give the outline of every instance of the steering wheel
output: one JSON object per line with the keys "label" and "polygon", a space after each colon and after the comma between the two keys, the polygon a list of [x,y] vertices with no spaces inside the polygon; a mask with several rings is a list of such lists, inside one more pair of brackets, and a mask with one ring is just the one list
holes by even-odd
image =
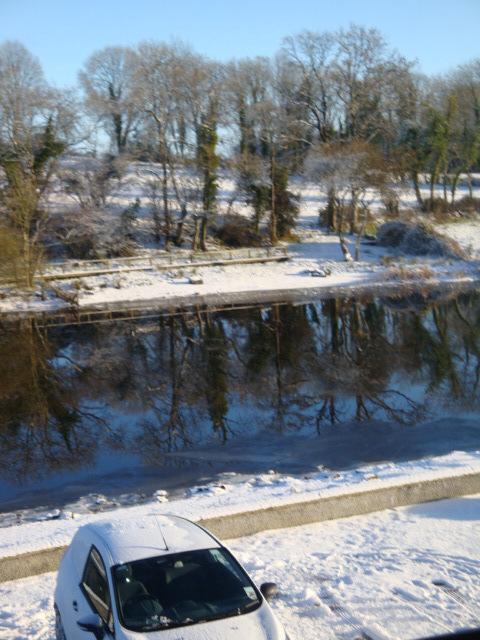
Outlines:
{"label": "steering wheel", "polygon": [[[151,613],[156,614],[163,612],[163,608],[157,599],[146,593],[139,593],[129,598],[123,605],[124,612],[125,614],[127,610],[139,605],[149,603],[152,610]],[[148,609],[144,612],[148,615]]]}

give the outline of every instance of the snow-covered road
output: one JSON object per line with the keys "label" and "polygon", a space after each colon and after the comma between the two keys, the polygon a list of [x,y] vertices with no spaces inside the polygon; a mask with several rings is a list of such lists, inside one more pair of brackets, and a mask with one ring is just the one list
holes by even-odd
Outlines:
{"label": "snow-covered road", "polygon": [[[230,542],[230,546],[257,582],[272,580],[279,584],[283,593],[273,604],[293,640],[315,640],[358,637],[355,622],[368,630],[370,636],[381,639],[420,638],[460,628],[480,626],[480,495],[391,510],[347,519],[264,533]],[[5,640],[53,640],[52,594],[55,580],[54,573],[0,585],[0,639]],[[453,591],[434,585],[438,581],[445,581],[458,591]]]}

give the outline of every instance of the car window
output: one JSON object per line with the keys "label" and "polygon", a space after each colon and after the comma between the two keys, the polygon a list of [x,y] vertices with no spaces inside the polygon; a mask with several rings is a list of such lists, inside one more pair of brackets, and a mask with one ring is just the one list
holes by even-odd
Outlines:
{"label": "car window", "polygon": [[86,596],[92,606],[106,624],[111,625],[111,603],[107,577],[105,567],[98,551],[93,546],[86,562],[82,583],[83,590]]}
{"label": "car window", "polygon": [[164,555],[140,560],[114,567],[112,573],[121,623],[128,629],[143,632],[187,625],[244,614],[252,611],[261,605],[261,597],[252,582],[230,553],[225,548],[215,548]]}

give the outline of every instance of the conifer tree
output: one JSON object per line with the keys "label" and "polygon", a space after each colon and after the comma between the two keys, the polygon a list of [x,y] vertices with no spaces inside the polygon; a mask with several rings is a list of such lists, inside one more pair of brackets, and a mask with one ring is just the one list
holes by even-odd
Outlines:
{"label": "conifer tree", "polygon": [[201,221],[200,234],[200,247],[202,251],[207,251],[206,242],[208,221],[215,212],[216,206],[216,199],[218,187],[217,182],[217,171],[219,164],[219,157],[217,153],[218,134],[217,133],[217,113],[218,107],[216,98],[212,97],[209,101],[207,111],[202,117],[198,132],[197,143],[197,158],[198,168],[201,173],[203,178],[202,199],[203,212]]}

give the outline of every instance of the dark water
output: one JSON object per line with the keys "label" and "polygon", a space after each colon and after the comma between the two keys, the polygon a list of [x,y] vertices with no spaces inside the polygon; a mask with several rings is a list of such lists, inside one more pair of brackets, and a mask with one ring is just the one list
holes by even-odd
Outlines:
{"label": "dark water", "polygon": [[466,293],[454,298],[424,298],[418,294],[405,299],[330,299],[299,305],[272,305],[232,311],[197,310],[176,315],[47,329],[31,319],[0,324],[0,511],[39,505],[55,505],[95,491],[112,495],[127,491],[149,491],[186,486],[223,471],[256,473],[273,468],[280,472],[305,473],[324,465],[334,470],[377,461],[396,461],[480,448],[480,294]]}

